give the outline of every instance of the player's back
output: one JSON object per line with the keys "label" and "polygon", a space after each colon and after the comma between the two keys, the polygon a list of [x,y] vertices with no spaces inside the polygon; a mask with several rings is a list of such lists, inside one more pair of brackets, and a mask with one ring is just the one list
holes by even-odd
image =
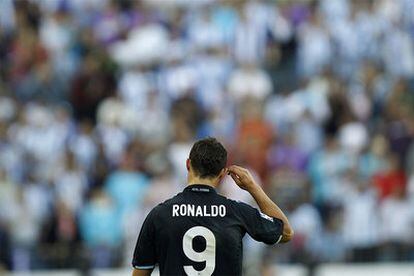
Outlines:
{"label": "player's back", "polygon": [[148,268],[158,263],[161,275],[240,275],[242,270],[242,238],[247,231],[256,240],[271,244],[279,241],[282,234],[283,224],[280,220],[268,217],[246,204],[237,202],[218,195],[212,187],[205,185],[190,185],[181,193],[154,208],[148,216],[142,228],[134,255],[133,265],[138,268]]}

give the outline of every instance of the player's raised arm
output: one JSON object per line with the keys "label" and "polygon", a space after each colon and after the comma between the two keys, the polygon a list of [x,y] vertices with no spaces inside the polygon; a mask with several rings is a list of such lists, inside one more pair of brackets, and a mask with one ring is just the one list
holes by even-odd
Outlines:
{"label": "player's raised arm", "polygon": [[228,172],[238,186],[243,189],[249,192],[255,200],[259,207],[262,212],[267,215],[274,218],[280,219],[283,223],[283,233],[280,242],[284,243],[291,240],[294,232],[286,216],[282,211],[265,193],[259,185],[257,185],[252,176],[248,170],[242,167],[233,165],[228,168]]}

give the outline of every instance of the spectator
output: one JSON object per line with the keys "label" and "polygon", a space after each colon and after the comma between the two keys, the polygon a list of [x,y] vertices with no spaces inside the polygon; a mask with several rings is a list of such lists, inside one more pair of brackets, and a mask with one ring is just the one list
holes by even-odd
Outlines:
{"label": "spectator", "polygon": [[244,163],[258,173],[258,174],[263,180],[267,175],[267,169],[266,165],[267,153],[270,148],[271,142],[273,138],[273,133],[268,123],[262,118],[261,103],[255,99],[250,98],[241,103],[243,113],[241,114],[241,118],[237,132],[237,140],[236,149],[237,147],[239,161]]}
{"label": "spectator", "polygon": [[106,97],[112,95],[115,89],[115,82],[113,68],[111,62],[105,53],[97,49],[93,53],[87,53],[83,60],[79,73],[77,73],[73,80],[70,95],[71,104],[75,107],[75,114],[76,118],[81,119],[87,118],[95,121],[95,113],[100,101]]}
{"label": "spectator", "polygon": [[410,247],[412,245],[414,229],[414,219],[412,202],[408,201],[404,187],[398,186],[394,186],[391,195],[382,202],[380,211],[382,227],[382,236],[384,243],[381,250],[382,256],[385,260],[400,261],[408,260]]}
{"label": "spectator", "polygon": [[335,137],[326,137],[327,139],[323,148],[312,156],[309,162],[308,170],[312,181],[312,188],[313,198],[317,204],[322,204],[342,198],[341,192],[342,176],[348,169],[352,167],[352,157],[340,148]]}
{"label": "spectator", "polygon": [[92,193],[92,197],[89,203],[81,211],[79,219],[81,236],[84,241],[86,246],[90,252],[90,262],[92,267],[110,267],[115,265],[118,260],[118,251],[122,240],[121,231],[119,220],[119,212],[111,200],[105,193],[103,190],[97,189]]}
{"label": "spectator", "polygon": [[42,246],[38,249],[40,262],[49,267],[56,268],[78,267],[80,262],[82,261],[79,255],[79,231],[75,213],[63,202],[59,201],[55,203],[55,209],[52,215],[45,222],[42,226],[42,230],[41,238]]}
{"label": "spectator", "polygon": [[93,125],[91,121],[87,120],[83,120],[83,121],[79,123],[78,135],[77,135],[70,140],[70,146],[71,151],[76,159],[76,163],[85,171],[90,171],[92,167],[93,163],[96,158],[97,154],[97,147],[94,135],[93,134]]}
{"label": "spectator", "polygon": [[138,206],[140,206],[144,198],[143,198],[148,187],[148,181],[147,177],[135,168],[133,152],[126,152],[121,163],[119,168],[111,174],[108,177],[105,183],[105,191],[111,198],[121,217],[125,216],[130,211]]}
{"label": "spectator", "polygon": [[[346,245],[351,249],[350,260],[356,262],[373,262],[378,259],[378,252],[380,239],[379,224],[379,217],[377,212],[378,204],[376,191],[367,180],[359,179],[355,175],[349,184],[349,190],[344,201],[344,216],[343,233]],[[364,231],[358,231],[358,229],[364,229]]]}
{"label": "spectator", "polygon": [[341,210],[336,207],[331,207],[328,212],[326,218],[325,216],[324,226],[319,234],[317,235],[310,241],[313,254],[313,258],[318,261],[325,262],[333,262],[344,261],[346,252],[346,246],[341,234],[342,221],[341,220]]}
{"label": "spectator", "polygon": [[391,195],[395,189],[399,189],[404,190],[406,187],[406,177],[404,172],[401,167],[400,162],[395,155],[391,155],[388,159],[389,163],[387,169],[378,173],[378,174],[374,175],[374,182],[379,194],[381,199],[383,199]]}
{"label": "spectator", "polygon": [[314,206],[310,204],[305,202],[296,207],[292,212],[290,216],[291,221],[294,226],[298,229],[295,234],[296,236],[293,241],[293,247],[291,259],[296,262],[305,262],[312,263],[314,260],[314,256],[312,256],[312,250],[313,252],[312,243],[314,238],[320,235],[322,228],[322,223],[319,212]]}
{"label": "spectator", "polygon": [[325,66],[329,64],[332,54],[331,45],[329,42],[329,35],[322,29],[324,28],[321,21],[321,15],[317,13],[311,15],[310,21],[302,24],[298,31],[298,37],[299,47],[298,52],[300,64],[298,66],[301,73],[305,76],[311,76],[318,73],[321,73]]}
{"label": "spectator", "polygon": [[74,155],[67,153],[65,162],[61,172],[59,172],[59,177],[56,177],[54,185],[55,185],[56,197],[57,201],[62,202],[62,205],[69,209],[70,212],[74,213],[80,210],[83,204],[83,199],[86,193],[88,186],[87,179],[85,174],[80,168],[77,164]]}
{"label": "spectator", "polygon": [[234,71],[229,80],[229,84],[228,88],[230,93],[237,101],[241,101],[247,97],[252,97],[259,100],[263,100],[271,93],[272,89],[272,84],[269,76],[263,71],[258,68],[256,64],[250,63],[243,63],[240,69]]}

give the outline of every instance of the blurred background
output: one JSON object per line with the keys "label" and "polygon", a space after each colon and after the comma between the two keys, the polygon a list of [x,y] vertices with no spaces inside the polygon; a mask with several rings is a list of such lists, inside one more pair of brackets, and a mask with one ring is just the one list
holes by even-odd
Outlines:
{"label": "blurred background", "polygon": [[[321,263],[393,262],[398,272],[399,262],[414,262],[414,0],[297,0],[293,1],[247,0],[42,0],[22,1],[0,0],[0,272],[59,269],[69,269],[86,272],[91,268],[129,268],[133,250],[143,219],[151,208],[182,190],[186,184],[185,161],[194,140],[213,135],[225,144],[229,152],[229,162],[249,167],[269,195],[287,212],[295,231],[295,238],[288,244],[268,248],[245,238],[245,275],[298,275],[279,272],[276,263],[299,264],[310,276]],[[252,204],[252,198],[225,178],[220,193]]]}

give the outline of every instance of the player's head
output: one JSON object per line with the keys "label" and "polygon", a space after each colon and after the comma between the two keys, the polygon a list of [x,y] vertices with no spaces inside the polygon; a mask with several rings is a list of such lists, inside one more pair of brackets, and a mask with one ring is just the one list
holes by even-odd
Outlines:
{"label": "player's head", "polygon": [[194,175],[196,177],[204,179],[216,180],[220,180],[225,174],[225,170],[227,161],[227,152],[223,145],[214,138],[209,137],[209,138],[202,139],[196,142],[191,149],[189,157],[187,161],[187,168],[190,174]]}

